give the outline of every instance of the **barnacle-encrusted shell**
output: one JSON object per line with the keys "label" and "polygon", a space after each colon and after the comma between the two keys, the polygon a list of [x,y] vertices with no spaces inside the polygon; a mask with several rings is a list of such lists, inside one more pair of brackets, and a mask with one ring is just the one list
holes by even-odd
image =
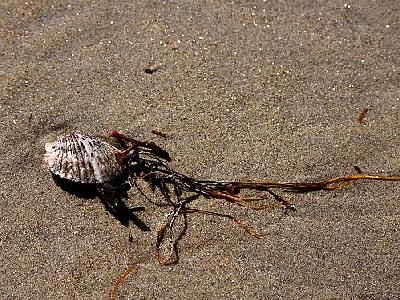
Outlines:
{"label": "barnacle-encrusted shell", "polygon": [[109,181],[122,174],[124,168],[118,161],[118,157],[121,153],[117,148],[103,141],[81,134],[77,132],[73,132],[68,135],[59,138],[58,141],[46,143],[45,148],[46,152],[44,159],[50,171],[59,176],[78,183],[101,183]]}

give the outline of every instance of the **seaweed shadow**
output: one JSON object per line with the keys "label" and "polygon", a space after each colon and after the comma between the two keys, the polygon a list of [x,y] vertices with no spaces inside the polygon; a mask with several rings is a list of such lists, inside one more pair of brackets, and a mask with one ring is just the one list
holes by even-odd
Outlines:
{"label": "seaweed shadow", "polygon": [[123,199],[128,197],[127,192],[130,188],[130,185],[121,180],[109,183],[99,184],[76,183],[56,175],[52,174],[53,179],[58,187],[67,192],[79,198],[86,199],[93,199],[99,196],[100,202],[104,205],[105,209],[123,225],[128,227],[130,221],[141,230],[144,231],[150,231],[150,228],[134,213],[146,211],[144,207],[138,207],[130,208],[124,203]]}

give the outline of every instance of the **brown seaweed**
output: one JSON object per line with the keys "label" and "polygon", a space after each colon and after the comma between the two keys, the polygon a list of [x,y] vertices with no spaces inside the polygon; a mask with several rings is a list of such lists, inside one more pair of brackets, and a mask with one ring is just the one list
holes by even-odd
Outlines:
{"label": "brown seaweed", "polygon": [[[152,142],[139,141],[127,135],[114,131],[109,135],[119,141],[120,149],[115,148],[105,143],[92,138],[74,133],[59,139],[54,148],[54,142],[45,155],[45,159],[48,163],[50,171],[58,175],[64,174],[68,169],[68,176],[63,176],[67,180],[77,181],[82,177],[80,168],[74,167],[80,159],[87,157],[87,153],[78,152],[90,152],[93,159],[102,158],[106,152],[110,170],[118,171],[105,173],[120,176],[121,170],[125,170],[126,174],[125,181],[129,183],[129,187],[137,187],[148,200],[155,203],[141,188],[137,182],[141,181],[147,183],[153,192],[158,191],[162,196],[164,202],[158,204],[171,207],[172,209],[166,220],[157,233],[156,248],[156,256],[161,264],[166,265],[178,262],[178,243],[185,234],[187,227],[187,213],[200,213],[229,219],[241,227],[251,236],[259,238],[257,232],[242,221],[230,215],[212,211],[201,210],[190,206],[201,197],[208,199],[221,199],[252,210],[270,210],[281,206],[286,211],[296,211],[296,206],[280,195],[279,192],[300,193],[307,193],[317,191],[331,191],[343,189],[359,181],[400,181],[400,176],[392,176],[360,174],[336,177],[321,181],[313,182],[283,182],[268,180],[242,181],[224,181],[200,180],[180,173],[170,167],[169,163],[171,159],[168,152]],[[102,178],[109,178],[106,182],[98,180],[99,176],[83,177],[98,179],[90,182],[99,184],[100,196],[117,194],[118,186],[113,188],[105,188],[112,185],[112,176],[100,176]],[[124,208],[124,212],[132,211],[118,200],[105,200],[106,208],[116,216],[116,208]],[[184,219],[184,226],[177,234],[173,234],[177,219],[181,214]],[[170,252],[165,259],[162,254],[162,246],[168,235]],[[73,139],[77,140],[86,147],[76,147],[71,151],[70,142],[64,142]],[[62,166],[65,160],[75,162],[71,167]],[[149,229],[145,224],[138,222],[136,217],[136,224],[140,224],[141,228]],[[122,221],[126,224],[135,218],[126,218]],[[102,163],[94,161],[92,165],[98,165]],[[100,149],[100,155],[96,154],[96,149]],[[67,151],[69,155],[58,155]],[[87,145],[94,145],[89,151]],[[56,160],[61,157],[60,163]],[[109,153],[116,156],[110,157]],[[82,166],[87,162],[83,161]],[[104,203],[104,197],[101,198]]]}

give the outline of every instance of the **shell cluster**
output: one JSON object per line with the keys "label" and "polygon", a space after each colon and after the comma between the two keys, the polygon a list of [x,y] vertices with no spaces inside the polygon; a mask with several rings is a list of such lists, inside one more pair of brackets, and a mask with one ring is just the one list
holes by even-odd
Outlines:
{"label": "shell cluster", "polygon": [[115,178],[124,172],[124,167],[120,162],[118,158],[121,153],[117,148],[105,142],[82,134],[77,132],[73,132],[60,138],[54,142],[46,143],[44,159],[50,171],[57,176],[79,183],[92,183],[94,184],[107,182]]}

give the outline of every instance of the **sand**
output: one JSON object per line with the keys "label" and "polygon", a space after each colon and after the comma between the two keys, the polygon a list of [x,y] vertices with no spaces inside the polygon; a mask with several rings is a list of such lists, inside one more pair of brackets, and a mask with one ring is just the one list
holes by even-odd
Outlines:
{"label": "sand", "polygon": [[[370,174],[399,175],[400,42],[399,2],[395,0],[382,2],[302,1],[289,2],[253,1],[25,1],[7,0],[0,5],[0,130],[1,236],[0,299],[107,299],[117,278],[133,265],[136,269],[117,287],[120,299],[400,299],[400,294],[400,183],[361,182],[341,191],[286,195],[299,209],[286,215],[282,209],[257,212],[215,200],[199,200],[193,206],[232,214],[256,229],[262,238],[257,240],[229,220],[191,213],[188,220],[188,231],[179,244],[180,263],[168,267],[160,266],[154,256],[156,232],[170,210],[151,204],[133,189],[125,203],[130,207],[145,206],[147,211],[137,214],[152,230],[146,233],[133,225],[125,227],[108,213],[98,199],[82,199],[63,191],[55,183],[43,163],[44,143],[73,130],[101,136],[116,128],[144,140],[152,140],[172,153],[172,167],[189,175],[205,179],[270,179],[290,181],[313,181],[355,173],[354,166]],[[360,125],[356,120],[366,106],[368,110]],[[152,134],[152,129],[167,133],[167,138]]]}

